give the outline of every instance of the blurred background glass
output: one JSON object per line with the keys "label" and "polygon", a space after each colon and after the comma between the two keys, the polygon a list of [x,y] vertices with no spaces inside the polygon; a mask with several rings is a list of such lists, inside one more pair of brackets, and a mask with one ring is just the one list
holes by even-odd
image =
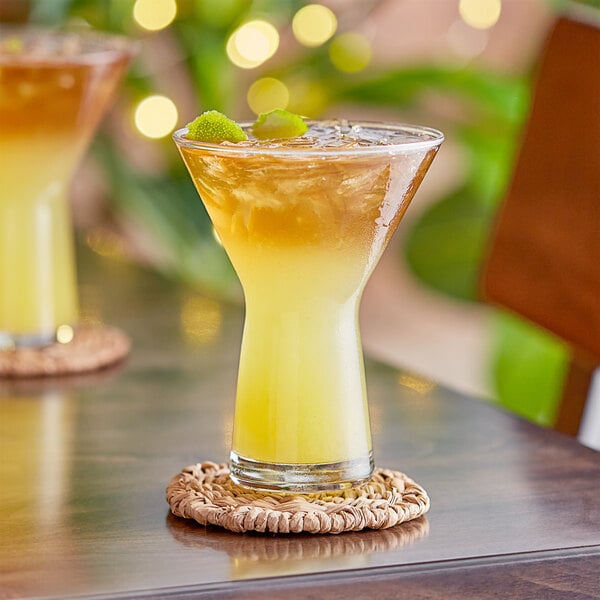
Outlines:
{"label": "blurred background glass", "polygon": [[[550,0],[328,0],[317,4],[290,0],[4,0],[0,18],[114,31],[142,40],[139,55],[74,184],[72,200],[80,242],[109,261],[134,261],[207,294],[240,302],[240,288],[169,135],[204,110],[217,109],[240,121],[274,108],[284,108],[311,117],[337,116],[422,123],[444,130],[448,140],[366,292],[362,321],[366,347],[371,353],[418,374],[502,404],[542,425],[552,423],[568,355],[561,343],[521,320],[481,305],[476,299],[479,271],[493,219],[509,180],[521,130],[528,113],[532,76],[546,36],[566,2]],[[595,0],[580,3],[598,6]]]}

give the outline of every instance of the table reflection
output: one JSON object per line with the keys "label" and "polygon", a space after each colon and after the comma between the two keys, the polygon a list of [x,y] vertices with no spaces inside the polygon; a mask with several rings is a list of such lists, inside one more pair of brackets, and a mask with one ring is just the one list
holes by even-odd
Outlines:
{"label": "table reflection", "polygon": [[[20,574],[26,574],[26,587],[20,587],[19,592],[23,595],[39,590],[39,579],[44,580],[43,589],[51,589],[60,584],[66,569],[74,581],[86,581],[87,575],[77,556],[74,537],[70,527],[70,501],[73,479],[73,460],[77,423],[77,389],[95,384],[113,376],[118,369],[70,377],[19,379],[0,379],[0,547],[7,550],[0,553],[1,570],[18,580]],[[3,577],[2,583],[10,584],[10,579]]]}
{"label": "table reflection", "polygon": [[344,533],[337,535],[320,535],[302,534],[283,536],[255,533],[235,534],[215,528],[202,526],[169,514],[167,520],[168,529],[176,540],[185,546],[201,549],[210,549],[228,554],[230,564],[230,575],[232,579],[242,579],[334,570],[364,568],[371,563],[371,554],[393,550],[412,544],[429,534],[429,521],[424,517],[383,530]]}
{"label": "table reflection", "polygon": [[[5,385],[0,388],[0,442],[3,459],[0,463],[0,508],[3,516],[0,520],[0,546],[12,548],[9,556],[3,559],[4,565],[9,571],[18,570],[34,573],[42,571],[46,574],[54,572],[60,578],[60,564],[56,564],[57,556],[50,548],[58,546],[69,547],[68,531],[63,528],[65,505],[68,493],[71,464],[71,448],[75,418],[74,402],[71,393],[59,391],[55,389],[38,391],[8,390]],[[39,544],[40,539],[49,544]],[[26,563],[22,557],[27,557]]]}

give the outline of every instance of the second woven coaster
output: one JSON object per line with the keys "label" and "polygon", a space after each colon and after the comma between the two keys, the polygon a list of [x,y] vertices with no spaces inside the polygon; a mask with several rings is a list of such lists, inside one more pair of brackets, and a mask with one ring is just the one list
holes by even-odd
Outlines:
{"label": "second woven coaster", "polygon": [[419,517],[428,511],[430,504],[429,497],[424,489],[401,472],[384,469],[376,469],[371,479],[361,486],[347,490],[300,495],[274,494],[252,490],[238,485],[230,481],[228,465],[204,462],[186,468],[172,479],[167,488],[167,500],[175,516],[193,519],[203,525],[216,525],[237,533],[249,531],[280,533],[337,533],[367,529],[384,529]]}
{"label": "second woven coaster", "polygon": [[123,359],[128,355],[131,345],[129,337],[117,328],[105,326],[83,326],[77,328],[72,341],[66,344],[56,343],[40,348],[21,348],[14,350],[0,350],[0,377],[19,378],[54,376],[88,372],[100,369],[115,363]]}

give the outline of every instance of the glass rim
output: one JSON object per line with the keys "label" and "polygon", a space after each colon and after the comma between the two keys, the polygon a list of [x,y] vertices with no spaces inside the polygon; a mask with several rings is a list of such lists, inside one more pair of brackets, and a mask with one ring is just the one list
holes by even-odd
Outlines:
{"label": "glass rim", "polygon": [[79,51],[68,54],[58,54],[53,52],[30,54],[19,50],[12,52],[0,52],[0,65],[17,65],[60,66],[66,64],[94,64],[98,62],[106,62],[107,57],[131,58],[137,54],[139,47],[139,41],[120,34],[81,26],[67,26],[53,27],[30,23],[0,23],[0,33],[3,37],[13,35],[33,35],[37,33],[54,37],[66,36],[72,36],[89,41],[96,40],[98,47],[84,47]]}
{"label": "glass rim", "polygon": [[[384,155],[427,150],[437,147],[444,141],[445,137],[441,131],[430,127],[389,121],[345,120],[348,126],[357,126],[404,132],[414,135],[429,135],[432,139],[410,139],[397,143],[386,145],[357,146],[352,148],[295,146],[247,146],[225,145],[188,139],[185,135],[188,131],[187,127],[180,128],[171,135],[177,146],[207,151],[217,154],[246,156],[255,155],[321,157],[333,156]],[[338,122],[338,119],[307,119],[307,124],[320,124]],[[252,122],[243,122],[239,124],[243,129],[251,127]]]}

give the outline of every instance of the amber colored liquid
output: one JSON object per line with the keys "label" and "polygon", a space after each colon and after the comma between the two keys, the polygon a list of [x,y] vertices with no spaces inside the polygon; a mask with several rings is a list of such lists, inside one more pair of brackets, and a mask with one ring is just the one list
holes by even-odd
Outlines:
{"label": "amber colored liquid", "polygon": [[107,52],[88,57],[35,59],[25,56],[0,56],[0,334],[15,340],[34,340],[51,338],[60,325],[76,323],[78,311],[72,242],[72,231],[66,193],[70,177],[94,130],[129,60],[124,52]]}
{"label": "amber colored liquid", "polygon": [[239,371],[235,413],[233,449],[240,457],[264,463],[306,464],[335,463],[369,456],[371,441],[357,312],[363,287],[434,156],[436,149],[408,155],[334,156],[324,158],[213,154],[201,149],[182,146],[180,150],[215,227],[244,287],[246,303],[246,316]]}

